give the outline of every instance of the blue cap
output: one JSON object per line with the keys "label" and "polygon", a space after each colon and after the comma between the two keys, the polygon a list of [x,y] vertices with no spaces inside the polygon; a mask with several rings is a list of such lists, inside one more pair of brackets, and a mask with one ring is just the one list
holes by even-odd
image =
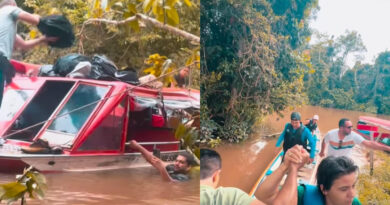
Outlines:
{"label": "blue cap", "polygon": [[291,120],[301,120],[301,116],[299,112],[293,112],[291,115]]}

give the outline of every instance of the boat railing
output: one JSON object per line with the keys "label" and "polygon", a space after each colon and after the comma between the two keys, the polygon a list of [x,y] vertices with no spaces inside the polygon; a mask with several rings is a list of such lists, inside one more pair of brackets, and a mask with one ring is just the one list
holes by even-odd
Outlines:
{"label": "boat railing", "polygon": [[[138,144],[142,145],[143,146],[150,145],[154,145],[154,146],[158,145],[162,145],[175,144],[180,144],[180,141],[171,141],[169,142],[139,142]],[[129,146],[130,144],[130,142],[126,142],[126,146]]]}

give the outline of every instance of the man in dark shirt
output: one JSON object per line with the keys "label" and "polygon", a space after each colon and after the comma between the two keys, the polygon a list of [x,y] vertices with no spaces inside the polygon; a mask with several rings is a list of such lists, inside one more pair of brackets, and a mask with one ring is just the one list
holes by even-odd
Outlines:
{"label": "man in dark shirt", "polygon": [[187,67],[182,69],[181,69],[178,74],[174,75],[174,78],[176,82],[176,87],[180,87],[181,88],[186,86],[186,84],[188,84],[189,68]]}
{"label": "man in dark shirt", "polygon": [[312,134],[313,135],[318,126],[319,117],[318,115],[314,115],[312,119],[308,120],[307,124],[304,125],[309,129]]}
{"label": "man in dark shirt", "polygon": [[186,181],[190,179],[189,174],[191,168],[195,163],[194,158],[189,152],[180,153],[177,157],[174,163],[169,164],[163,161],[156,157],[150,152],[143,147],[134,140],[130,140],[130,147],[140,152],[147,161],[159,171],[163,179],[167,181]]}

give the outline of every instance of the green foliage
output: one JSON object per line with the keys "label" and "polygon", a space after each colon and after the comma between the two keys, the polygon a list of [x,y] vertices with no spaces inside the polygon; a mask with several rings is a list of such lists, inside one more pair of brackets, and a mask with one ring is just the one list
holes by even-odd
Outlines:
{"label": "green foliage", "polygon": [[[137,13],[145,13],[143,5],[153,2],[151,9],[146,11],[146,14],[150,14],[154,17],[162,16],[160,14],[156,16],[152,10],[167,11],[167,23],[175,22],[175,25],[180,29],[198,36],[200,32],[199,21],[199,15],[200,0],[173,0],[165,1],[166,5],[163,8],[162,1],[146,0],[110,0],[106,1],[98,0],[42,0],[38,1],[34,0],[19,0],[18,5],[25,10],[44,16],[54,14],[65,14],[74,26],[74,31],[76,35],[76,42],[73,47],[66,49],[49,48],[42,46],[27,52],[23,52],[15,56],[17,59],[32,63],[45,64],[53,64],[57,58],[70,53],[81,53],[90,56],[94,54],[104,54],[116,64],[121,69],[128,67],[133,68],[141,73],[141,71],[148,66],[143,63],[150,55],[157,53],[170,59],[177,65],[181,67],[185,65],[188,59],[192,57],[191,51],[199,47],[186,40],[168,32],[144,24],[137,21],[132,21],[125,24],[117,25],[97,22],[95,23],[83,25],[88,19],[97,18],[115,21],[121,21],[133,16]],[[35,27],[28,27],[20,23],[19,33],[27,39],[35,38],[40,34]],[[198,72],[194,71],[195,76],[191,78],[191,85],[195,86],[199,85],[199,78],[195,78]],[[165,20],[158,18],[163,22]]]}
{"label": "green foliage", "polygon": [[247,138],[251,132],[254,124],[262,116],[275,112],[279,112],[290,106],[301,104],[306,100],[303,94],[303,76],[311,67],[308,55],[304,55],[297,49],[305,45],[310,34],[307,29],[308,15],[318,2],[314,0],[298,1],[289,1],[292,7],[281,8],[277,1],[270,1],[260,0],[239,2],[223,0],[215,0],[202,2],[201,15],[201,42],[202,46],[201,53],[202,58],[201,71],[202,112],[201,119],[202,123],[201,136],[202,141],[215,144],[220,139],[232,142],[238,142]]}
{"label": "green foliage", "polygon": [[346,57],[354,54],[358,56],[361,52],[365,51],[365,47],[362,42],[360,35],[355,32],[351,32],[347,31],[347,33],[334,40],[324,35],[317,35],[320,40],[317,44],[311,46],[308,51],[311,57],[310,60],[315,72],[306,74],[305,81],[306,92],[310,100],[310,104],[342,109],[355,110],[383,114],[390,114],[389,103],[390,95],[389,91],[390,87],[388,83],[390,79],[389,75],[390,71],[390,52],[384,52],[379,55],[374,65],[362,64],[358,61],[352,69],[348,68],[345,63]]}
{"label": "green foliage", "polygon": [[43,175],[36,171],[32,171],[32,166],[24,171],[23,175],[18,177],[18,181],[4,184],[0,184],[0,202],[5,201],[8,203],[19,200],[20,199],[24,200],[25,195],[28,193],[30,198],[34,198],[38,197],[40,199],[44,197],[44,193],[46,189],[46,180]]}
{"label": "green foliage", "polygon": [[390,200],[390,167],[389,163],[390,161],[390,157],[388,154],[381,152],[375,152],[375,156],[376,154],[383,161],[379,163],[374,165],[374,172],[373,176],[370,176],[369,171],[369,166],[364,167],[360,172],[358,180],[357,188],[358,192],[358,197],[362,204],[387,204]]}
{"label": "green foliage", "polygon": [[190,149],[200,160],[200,152],[199,145],[197,142],[197,141],[199,138],[199,130],[195,127],[186,126],[185,124],[179,124],[175,131],[175,138],[182,141],[184,147]]}

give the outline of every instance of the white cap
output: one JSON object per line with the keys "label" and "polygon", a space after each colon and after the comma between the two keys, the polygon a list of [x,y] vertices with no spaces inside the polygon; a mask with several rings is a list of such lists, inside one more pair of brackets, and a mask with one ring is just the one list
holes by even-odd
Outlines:
{"label": "white cap", "polygon": [[319,116],[318,115],[314,115],[313,118],[313,119],[318,120],[319,120]]}

